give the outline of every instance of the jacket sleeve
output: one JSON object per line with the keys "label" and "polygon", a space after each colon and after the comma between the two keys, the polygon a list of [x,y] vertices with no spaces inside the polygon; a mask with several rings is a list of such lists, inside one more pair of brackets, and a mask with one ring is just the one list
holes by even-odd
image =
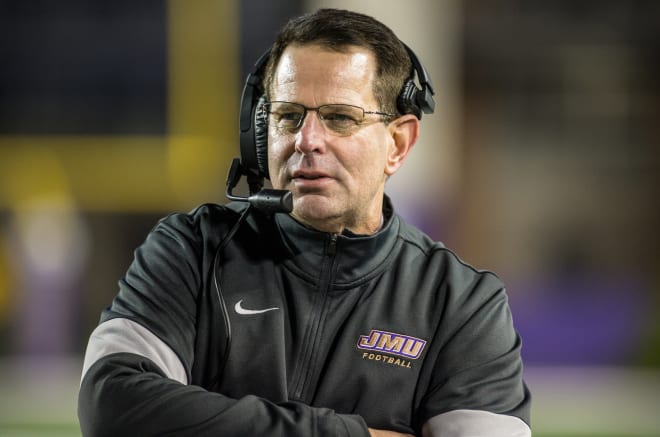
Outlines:
{"label": "jacket sleeve", "polygon": [[368,436],[366,425],[359,416],[339,415],[328,409],[314,408],[300,403],[290,402],[277,405],[267,400],[253,396],[233,399],[167,378],[159,368],[148,358],[129,353],[114,353],[93,364],[82,381],[78,402],[78,415],[83,436],[109,436],[128,435],[151,436],[220,436]]}
{"label": "jacket sleeve", "polygon": [[446,299],[444,312],[447,316],[436,339],[434,346],[431,375],[420,413],[424,436],[442,436],[459,437],[475,435],[488,435],[494,437],[526,437],[530,435],[530,394],[523,380],[523,371],[521,357],[521,340],[514,328],[506,293],[503,285],[496,276],[488,272],[478,272],[455,265],[446,274]]}
{"label": "jacket sleeve", "polygon": [[363,418],[355,415],[340,415],[329,409],[317,408],[296,402],[276,403],[253,395],[236,399],[190,384],[191,369],[195,359],[196,320],[197,304],[210,264],[199,216],[203,211],[192,214],[171,216],[157,225],[142,246],[136,250],[134,259],[125,276],[120,282],[120,289],[111,306],[103,312],[100,323],[89,337],[78,400],[78,416],[83,436],[107,436],[128,435],[151,436],[174,435],[217,436],[351,436],[368,437],[368,430]]}

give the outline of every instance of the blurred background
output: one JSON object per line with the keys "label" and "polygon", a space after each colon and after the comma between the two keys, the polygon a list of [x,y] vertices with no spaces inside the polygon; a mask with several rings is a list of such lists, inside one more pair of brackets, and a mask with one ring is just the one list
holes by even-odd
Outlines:
{"label": "blurred background", "polygon": [[140,0],[89,1],[77,0],[0,0],[0,435],[78,436],[76,400],[84,348],[103,307],[109,304],[137,246],[159,218],[173,211],[187,211],[204,202],[224,203],[225,178],[231,158],[238,156],[238,108],[244,77],[288,17],[323,6],[348,8],[373,15],[392,28],[418,55],[430,73],[436,92],[436,114],[423,116],[421,137],[405,166],[387,184],[399,213],[453,250],[471,265],[496,271],[507,284],[515,323],[522,337],[526,378],[534,395],[533,424],[534,436],[660,436],[660,39],[660,2],[651,0],[365,0],[358,2],[335,0]]}

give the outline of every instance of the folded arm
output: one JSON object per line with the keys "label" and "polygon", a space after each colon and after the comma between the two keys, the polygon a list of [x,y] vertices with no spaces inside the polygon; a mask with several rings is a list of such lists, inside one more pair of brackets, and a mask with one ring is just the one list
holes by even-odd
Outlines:
{"label": "folded arm", "polygon": [[137,323],[124,319],[113,319],[98,326],[92,335],[87,350],[78,404],[78,412],[82,433],[86,436],[144,435],[168,435],[283,436],[369,436],[365,422],[360,416],[337,414],[330,409],[316,408],[297,402],[274,403],[252,395],[234,399],[187,384],[185,372],[171,349],[154,335]]}

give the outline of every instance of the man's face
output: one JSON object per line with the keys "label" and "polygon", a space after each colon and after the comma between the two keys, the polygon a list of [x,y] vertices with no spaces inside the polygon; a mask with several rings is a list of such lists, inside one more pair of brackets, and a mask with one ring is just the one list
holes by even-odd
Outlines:
{"label": "man's face", "polygon": [[[394,148],[394,140],[389,128],[378,115],[365,114],[364,124],[340,135],[327,128],[319,118],[316,110],[308,110],[300,128],[286,131],[274,127],[273,118],[269,118],[269,171],[273,188],[291,190],[294,201],[293,216],[303,223],[325,232],[341,232],[345,227],[356,233],[373,233],[380,225],[385,179],[393,171],[387,166],[388,155]],[[367,111],[380,111],[372,91],[375,72],[375,59],[372,53],[362,48],[354,47],[346,53],[335,52],[317,45],[288,46],[284,52],[275,71],[270,100],[296,103],[312,108],[330,104],[346,104],[360,107]]]}

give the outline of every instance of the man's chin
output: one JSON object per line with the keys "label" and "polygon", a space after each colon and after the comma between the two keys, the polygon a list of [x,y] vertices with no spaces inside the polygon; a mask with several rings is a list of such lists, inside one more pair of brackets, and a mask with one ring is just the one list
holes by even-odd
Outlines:
{"label": "man's chin", "polygon": [[293,191],[293,197],[294,209],[304,210],[309,212],[317,210],[321,210],[324,211],[332,208],[333,200],[332,196],[330,196],[324,193],[302,193]]}
{"label": "man's chin", "polygon": [[335,205],[331,204],[330,199],[319,196],[312,196],[315,198],[311,198],[308,196],[303,196],[303,198],[294,199],[294,206],[292,214],[294,218],[303,223],[318,229],[324,223],[329,223],[335,221],[338,217]]}

